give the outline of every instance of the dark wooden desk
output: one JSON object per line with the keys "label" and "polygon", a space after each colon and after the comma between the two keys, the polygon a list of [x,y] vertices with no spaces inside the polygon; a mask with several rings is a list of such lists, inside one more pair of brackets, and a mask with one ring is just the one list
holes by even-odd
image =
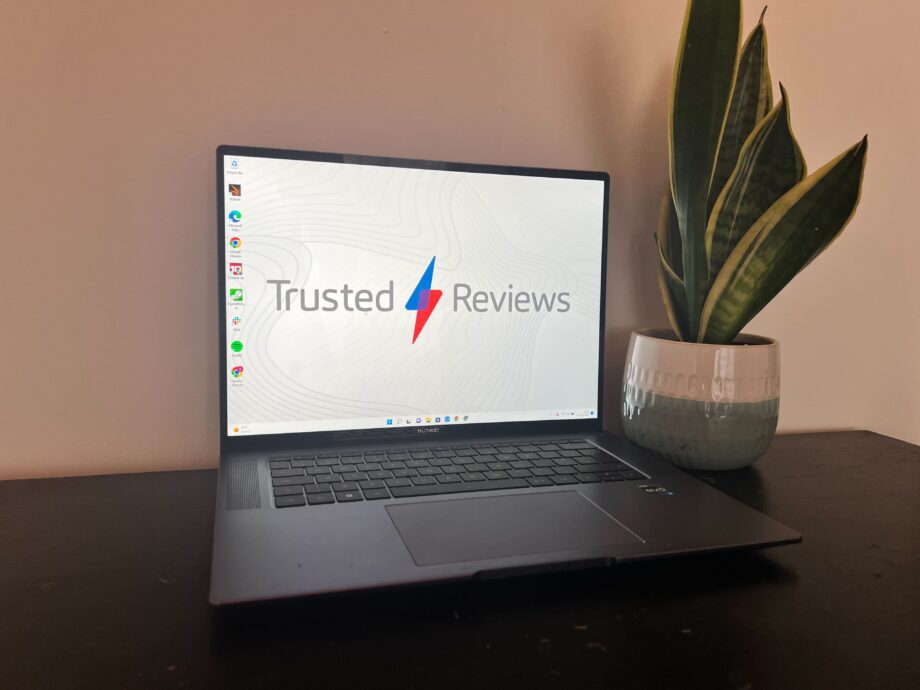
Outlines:
{"label": "dark wooden desk", "polygon": [[781,436],[754,470],[700,477],[804,533],[804,543],[766,551],[643,563],[606,570],[371,593],[214,611],[207,602],[215,473],[210,471],[0,482],[0,688],[269,688],[273,687],[512,688],[781,688],[920,688],[920,448],[867,432]]}

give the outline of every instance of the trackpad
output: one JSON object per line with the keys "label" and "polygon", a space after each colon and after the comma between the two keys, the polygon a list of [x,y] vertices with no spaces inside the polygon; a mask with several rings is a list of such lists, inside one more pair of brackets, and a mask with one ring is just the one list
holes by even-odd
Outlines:
{"label": "trackpad", "polygon": [[532,494],[441,500],[418,503],[388,505],[387,510],[417,565],[423,566],[544,553],[639,542],[639,538],[574,490]]}

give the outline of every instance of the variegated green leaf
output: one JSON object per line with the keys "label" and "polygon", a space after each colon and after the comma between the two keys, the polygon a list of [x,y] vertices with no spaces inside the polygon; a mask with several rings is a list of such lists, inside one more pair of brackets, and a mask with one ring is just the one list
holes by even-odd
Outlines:
{"label": "variegated green leaf", "polygon": [[712,286],[703,308],[699,341],[710,343],[730,343],[747,322],[757,314],[797,273],[809,263],[836,238],[851,218],[859,199],[867,149],[867,137],[827,164],[784,194],[754,223],[728,257]]}
{"label": "variegated green leaf", "polygon": [[804,178],[806,166],[799,146],[791,130],[789,115],[788,97],[781,84],[782,101],[760,122],[744,144],[736,167],[712,210],[706,232],[706,246],[709,259],[709,273],[714,280],[729,253],[755,221],[780,197]]}
{"label": "variegated green leaf", "polygon": [[705,241],[709,188],[736,67],[739,44],[741,16],[741,0],[688,0],[680,47],[676,62],[669,125],[670,177],[673,199],[682,239],[683,273],[688,302],[688,337],[694,341],[698,333],[700,314],[709,280]]}
{"label": "variegated green leaf", "polygon": [[720,142],[715,166],[709,192],[709,210],[713,207],[726,182],[736,166],[742,146],[759,121],[764,118],[773,106],[772,86],[767,57],[767,40],[763,20],[766,9],[765,7],[758,23],[742,47],[725,123]]}
{"label": "variegated green leaf", "polygon": [[659,252],[659,268],[658,281],[669,322],[676,336],[681,340],[686,340],[687,326],[686,320],[687,308],[686,294],[684,284],[669,264],[663,252],[662,240],[660,234],[655,237]]}
{"label": "variegated green leaf", "polygon": [[660,211],[657,239],[660,251],[672,271],[681,279],[683,275],[682,254],[682,243],[677,219],[671,194],[667,193],[663,198]]}

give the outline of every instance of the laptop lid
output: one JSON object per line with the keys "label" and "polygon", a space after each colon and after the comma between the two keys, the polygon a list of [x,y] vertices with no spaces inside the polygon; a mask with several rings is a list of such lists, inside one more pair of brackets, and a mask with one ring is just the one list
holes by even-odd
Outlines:
{"label": "laptop lid", "polygon": [[222,450],[238,450],[428,434],[457,437],[491,431],[509,433],[597,431],[601,430],[606,238],[609,180],[607,173],[453,163],[230,146],[217,148],[219,293],[220,420]]}

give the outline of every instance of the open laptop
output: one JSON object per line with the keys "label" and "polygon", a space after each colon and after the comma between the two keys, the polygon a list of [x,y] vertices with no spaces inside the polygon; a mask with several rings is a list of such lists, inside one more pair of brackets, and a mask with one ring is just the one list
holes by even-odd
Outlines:
{"label": "open laptop", "polygon": [[800,535],[602,430],[605,268],[609,177],[606,173],[480,165],[223,146],[217,149],[221,445],[210,596],[213,605],[387,586],[574,568],[698,552],[799,542]]}

